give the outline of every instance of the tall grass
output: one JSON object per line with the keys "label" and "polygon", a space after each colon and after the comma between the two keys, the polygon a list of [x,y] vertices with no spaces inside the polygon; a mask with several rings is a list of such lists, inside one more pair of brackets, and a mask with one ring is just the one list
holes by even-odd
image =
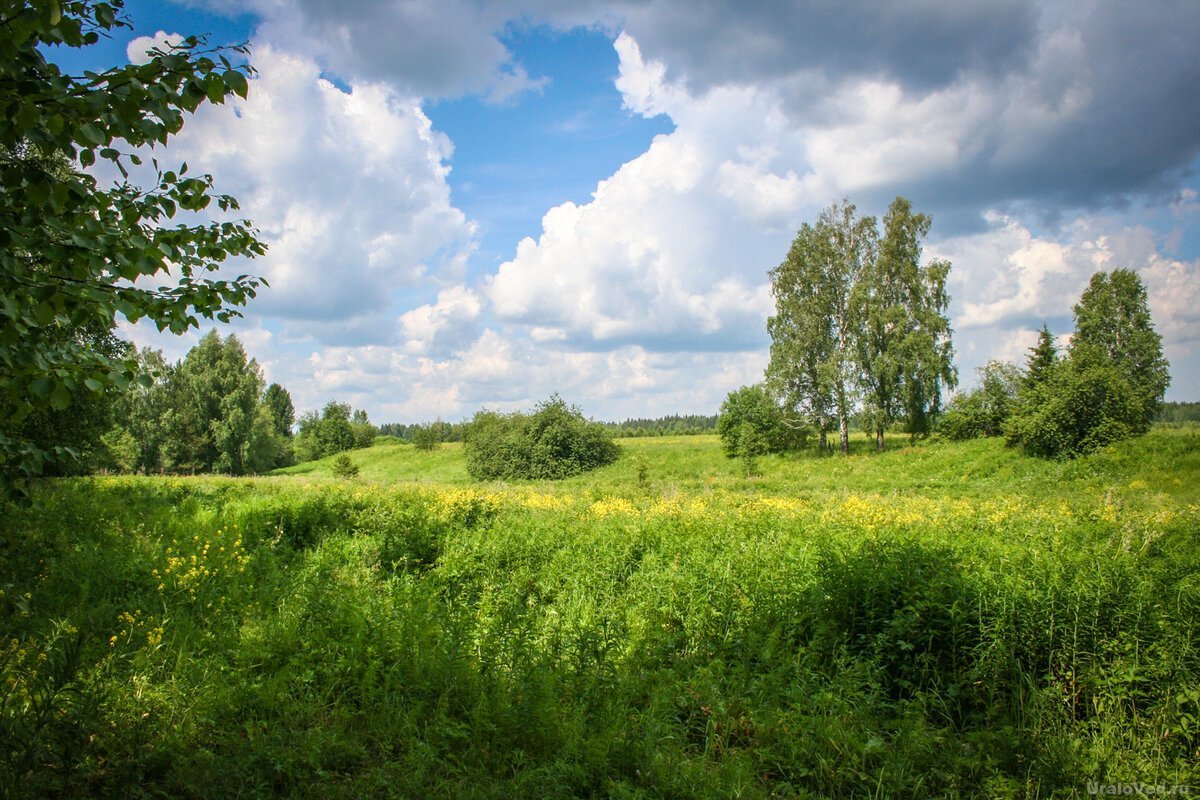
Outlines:
{"label": "tall grass", "polygon": [[1193,432],[1158,432],[1071,465],[1027,460],[991,441],[898,450],[876,457],[766,459],[763,477],[745,480],[701,437],[638,440],[651,479],[639,488],[629,461],[552,487],[321,480],[115,479],[46,482],[33,509],[8,510],[0,545],[0,789],[9,796],[616,797],[1066,797],[1084,795],[1086,782],[1200,785],[1200,559],[1196,538],[1200,448]]}

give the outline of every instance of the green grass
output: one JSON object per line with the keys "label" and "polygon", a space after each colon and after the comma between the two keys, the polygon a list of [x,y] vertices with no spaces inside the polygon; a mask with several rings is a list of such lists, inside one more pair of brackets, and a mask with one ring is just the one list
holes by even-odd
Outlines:
{"label": "green grass", "polygon": [[1073,463],[1033,461],[995,441],[937,444],[843,457],[765,457],[762,477],[743,479],[712,436],[621,440],[625,455],[613,466],[556,484],[471,484],[456,444],[426,454],[394,441],[353,453],[361,477],[337,481],[321,461],[263,479],[124,478],[48,481],[38,486],[33,508],[6,510],[0,553],[0,791],[12,797],[749,797],[1082,797],[1088,782],[1200,785],[1200,435],[1166,428]]}

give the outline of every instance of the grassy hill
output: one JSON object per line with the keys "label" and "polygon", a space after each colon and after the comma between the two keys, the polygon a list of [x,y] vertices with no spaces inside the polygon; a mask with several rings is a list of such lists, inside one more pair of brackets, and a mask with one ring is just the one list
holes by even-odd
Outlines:
{"label": "grassy hill", "polygon": [[[1193,503],[1200,502],[1200,426],[1161,427],[1148,436],[1106,449],[1090,458],[1073,461],[1051,461],[1029,458],[995,438],[908,446],[907,440],[889,440],[889,450],[877,455],[870,437],[855,438],[851,456],[818,455],[813,451],[761,457],[761,476],[741,478],[738,463],[724,456],[717,435],[701,435],[618,439],[623,455],[616,463],[570,479],[551,482],[524,482],[517,485],[550,493],[632,494],[723,491],[743,494],[799,496],[852,492],[939,497],[979,497],[998,493],[1045,497],[1115,493],[1136,502]],[[460,443],[445,443],[432,451],[422,451],[400,440],[389,439],[373,447],[347,454],[360,469],[358,481],[371,484],[410,484],[418,486],[478,486],[467,474]],[[303,476],[311,480],[332,480],[333,456],[276,471],[275,475]],[[638,488],[638,471],[644,465],[648,486]],[[1129,483],[1146,486],[1129,490]]]}
{"label": "grassy hill", "polygon": [[1085,796],[1088,783],[1200,786],[1200,431],[1164,428],[1072,463],[1031,460],[995,441],[933,444],[841,458],[794,455],[762,459],[763,476],[744,480],[712,436],[622,440],[623,458],[609,467],[559,483],[474,484],[454,444],[430,453],[390,441],[352,454],[362,476],[338,481],[320,461],[265,478],[116,478],[44,481],[29,508],[7,510],[0,548],[0,788],[13,797],[596,797],[876,797],[1017,798]]}

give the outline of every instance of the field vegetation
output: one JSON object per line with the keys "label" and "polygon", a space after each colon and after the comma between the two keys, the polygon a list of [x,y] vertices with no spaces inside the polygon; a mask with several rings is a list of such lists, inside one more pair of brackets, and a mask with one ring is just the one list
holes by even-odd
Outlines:
{"label": "field vegetation", "polygon": [[1087,781],[1200,784],[1200,564],[1195,539],[1200,517],[1200,431],[1166,428],[1070,462],[1028,459],[996,438],[870,451],[874,440],[854,438],[850,456],[763,455],[758,478],[743,478],[714,435],[623,440],[624,458],[592,472],[555,482],[472,483],[458,443],[425,452],[393,440],[350,453],[360,477],[334,478],[332,457],[268,478],[82,478],[38,483],[30,507],[10,510],[0,546],[4,565],[0,649],[0,784],[10,796],[617,797],[1067,797],[1084,795]]}

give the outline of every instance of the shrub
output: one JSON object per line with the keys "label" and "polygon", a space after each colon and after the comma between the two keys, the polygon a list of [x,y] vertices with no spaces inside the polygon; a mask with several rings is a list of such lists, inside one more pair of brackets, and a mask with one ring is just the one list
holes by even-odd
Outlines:
{"label": "shrub", "polygon": [[335,477],[344,478],[351,478],[356,477],[359,473],[359,468],[350,458],[346,453],[341,453],[334,461],[332,467],[332,472]]}
{"label": "shrub", "polygon": [[717,424],[717,431],[722,440],[726,455],[731,459],[741,456],[739,445],[744,424],[755,431],[759,453],[778,452],[803,446],[806,432],[789,427],[782,409],[762,384],[757,384],[740,388],[730,393],[722,405]]}
{"label": "shrub", "polygon": [[938,423],[938,432],[952,440],[962,440],[980,437],[1000,436],[1015,404],[1022,379],[1021,371],[1011,363],[991,360],[978,370],[979,386],[955,397]]}
{"label": "shrub", "polygon": [[1020,403],[1005,429],[1009,442],[1021,444],[1030,454],[1053,458],[1072,458],[1093,452],[1113,442],[1128,438],[1144,431],[1144,411],[1138,395],[1126,377],[1112,364],[1103,359],[1090,357],[1086,351],[1077,351],[1054,369],[1044,381],[1031,387],[1022,394]]}
{"label": "shrub", "polygon": [[609,431],[602,424],[586,420],[578,408],[568,407],[562,399],[555,395],[536,407],[532,413],[501,414],[485,410],[477,413],[468,426],[464,443],[464,453],[469,474],[477,480],[518,479],[561,479],[597,468],[615,461],[620,452]]}

